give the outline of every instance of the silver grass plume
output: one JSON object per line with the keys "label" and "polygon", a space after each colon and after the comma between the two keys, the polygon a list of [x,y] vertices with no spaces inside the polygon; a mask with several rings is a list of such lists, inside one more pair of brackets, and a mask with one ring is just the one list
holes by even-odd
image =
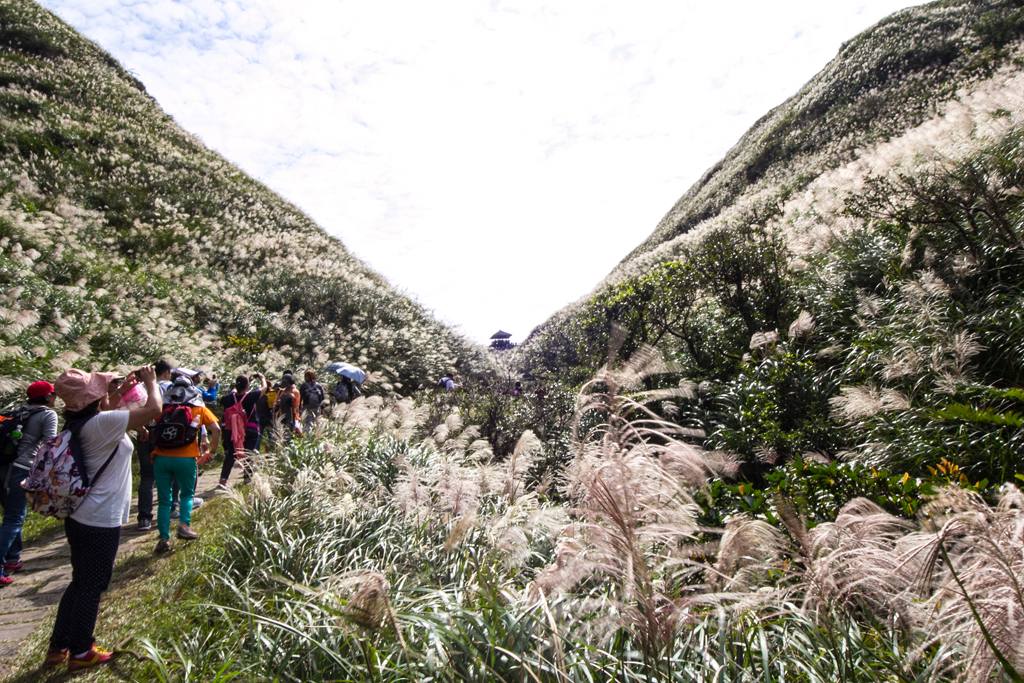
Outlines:
{"label": "silver grass plume", "polygon": [[[643,346],[618,368],[609,362],[579,392],[573,433],[576,454],[566,473],[565,493],[573,503],[573,513],[578,521],[566,527],[558,537],[555,564],[542,571],[530,589],[534,600],[572,589],[584,577],[596,575],[609,579],[616,590],[616,611],[622,624],[629,627],[649,664],[659,661],[674,638],[680,605],[666,596],[666,582],[673,583],[672,570],[685,565],[686,543],[695,539],[698,508],[689,492],[705,483],[710,474],[735,471],[736,464],[727,457],[708,458],[700,449],[684,442],[688,431],[662,418],[648,406],[653,402],[693,396],[691,386],[644,391],[644,380],[656,375],[680,371],[676,365],[666,362],[654,348]],[[615,330],[611,349],[619,348],[621,331]],[[583,432],[580,426],[585,422],[599,422]]]}
{"label": "silver grass plume", "polygon": [[504,493],[510,503],[514,501],[518,495],[520,485],[523,478],[534,463],[536,453],[541,449],[541,440],[530,430],[526,430],[521,435],[506,466],[506,475]]}

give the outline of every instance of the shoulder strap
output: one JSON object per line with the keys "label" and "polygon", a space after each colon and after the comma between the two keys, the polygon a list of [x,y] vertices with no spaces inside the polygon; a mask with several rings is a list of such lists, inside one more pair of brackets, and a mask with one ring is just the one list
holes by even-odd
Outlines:
{"label": "shoulder strap", "polygon": [[121,444],[119,440],[110,455],[101,467],[92,478],[92,484],[87,483],[85,475],[83,477],[83,485],[90,487],[95,485],[95,482],[105,470],[116,454]]}
{"label": "shoulder strap", "polygon": [[[74,461],[77,466],[82,479],[83,488],[89,488],[91,484],[85,464],[84,453],[80,441],[80,434],[86,423],[100,413],[96,412],[84,418],[70,422],[65,425],[66,429],[71,432],[72,437],[69,446]],[[120,444],[120,440],[111,455],[93,478],[94,480],[105,469],[116,452]]]}
{"label": "shoulder strap", "polygon": [[[246,416],[247,422],[252,422],[252,417],[256,410],[258,405],[259,397],[258,396],[254,402],[252,412],[248,411],[245,412]],[[239,402],[244,412],[245,410],[244,403]],[[248,396],[248,394],[245,395]]]}

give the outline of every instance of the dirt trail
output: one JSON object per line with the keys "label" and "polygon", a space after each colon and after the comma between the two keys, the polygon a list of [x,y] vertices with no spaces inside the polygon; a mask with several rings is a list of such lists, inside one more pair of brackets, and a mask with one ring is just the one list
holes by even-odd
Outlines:
{"label": "dirt trail", "polygon": [[[35,631],[47,615],[50,608],[58,604],[64,590],[71,580],[70,549],[62,532],[41,540],[24,549],[22,555],[23,569],[13,575],[14,583],[0,589],[0,678],[9,674],[11,661],[17,656],[25,639]],[[158,536],[155,519],[151,531],[138,532],[135,517],[137,509],[133,504],[130,523],[123,526],[118,556],[137,550],[141,546],[155,547]],[[205,500],[214,496],[218,473],[214,467],[198,479],[197,495]],[[241,479],[241,468],[233,468],[231,485],[237,485]],[[204,508],[200,507],[195,514],[201,516]],[[172,521],[172,536],[176,524]]]}

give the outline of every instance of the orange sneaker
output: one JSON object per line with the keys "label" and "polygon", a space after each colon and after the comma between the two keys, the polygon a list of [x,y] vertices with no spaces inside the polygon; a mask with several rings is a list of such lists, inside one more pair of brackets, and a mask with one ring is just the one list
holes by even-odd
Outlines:
{"label": "orange sneaker", "polygon": [[69,655],[69,649],[54,649],[50,648],[47,652],[44,662],[44,666],[49,668],[56,667],[65,662]]}
{"label": "orange sneaker", "polygon": [[72,673],[92,668],[99,665],[107,663],[114,658],[114,654],[97,647],[94,645],[85,655],[69,657],[67,672]]}

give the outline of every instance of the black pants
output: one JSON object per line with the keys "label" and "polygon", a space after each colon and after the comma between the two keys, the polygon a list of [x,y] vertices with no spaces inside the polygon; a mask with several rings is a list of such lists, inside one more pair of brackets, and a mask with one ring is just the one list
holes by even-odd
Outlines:
{"label": "black pants", "polygon": [[[222,443],[224,449],[225,457],[220,477],[222,479],[227,479],[237,458],[232,437],[232,432],[224,430]],[[261,438],[261,432],[255,428],[246,428],[243,447],[247,451],[258,452]],[[243,460],[240,464],[243,470],[244,480],[248,481],[251,475],[250,469]]]}
{"label": "black pants", "polygon": [[137,440],[136,449],[139,461],[140,480],[138,492],[138,520],[153,520],[153,495],[155,479],[152,457],[152,446],[148,440]]}
{"label": "black pants", "polygon": [[62,595],[50,641],[50,649],[69,649],[72,655],[86,652],[92,647],[101,594],[107,589],[110,581],[120,537],[121,527],[107,528],[84,525],[68,517],[65,521],[65,531],[71,550],[72,580]]}

